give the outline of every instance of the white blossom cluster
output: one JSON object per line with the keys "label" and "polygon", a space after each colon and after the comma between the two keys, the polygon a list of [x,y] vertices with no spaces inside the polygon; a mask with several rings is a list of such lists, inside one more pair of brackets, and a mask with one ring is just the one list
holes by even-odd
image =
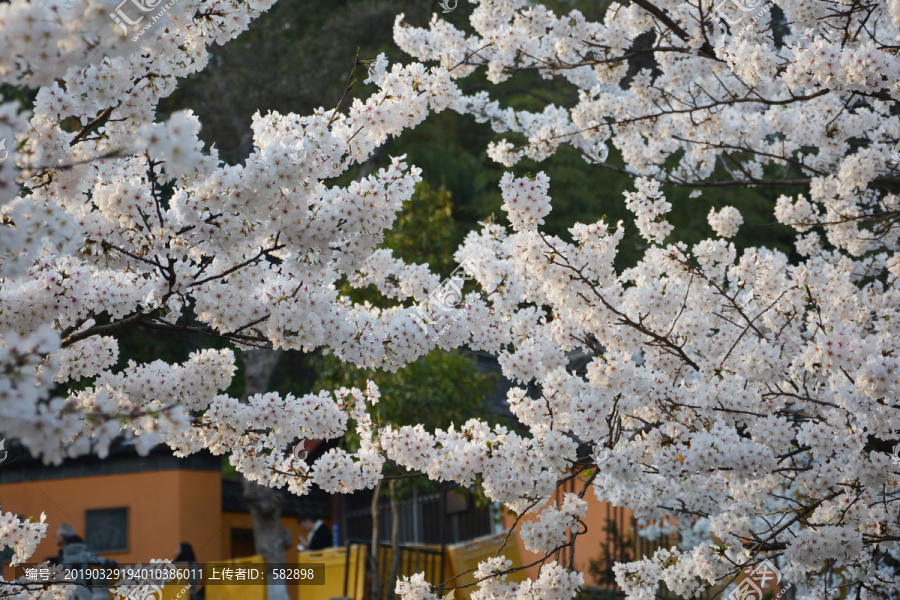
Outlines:
{"label": "white blossom cluster", "polygon": [[0,548],[8,548],[13,550],[13,557],[10,564],[15,565],[24,563],[34,552],[38,544],[46,535],[47,524],[45,523],[46,515],[42,512],[38,521],[33,521],[29,519],[24,520],[11,513],[0,513]]}
{"label": "white blossom cluster", "polygon": [[578,531],[577,523],[581,517],[585,516],[587,509],[587,502],[580,498],[576,494],[566,493],[561,507],[549,506],[542,511],[540,520],[525,522],[521,528],[521,538],[526,549],[532,552],[550,552],[561,546],[567,541],[568,533]]}
{"label": "white blossom cluster", "polygon": [[544,224],[543,217],[550,213],[550,200],[547,194],[549,187],[549,178],[541,172],[532,182],[526,179],[514,179],[511,173],[506,173],[500,181],[502,195],[504,202],[501,208],[506,211],[513,228],[518,231],[526,229],[534,229],[538,225]]}
{"label": "white blossom cluster", "polygon": [[[589,22],[578,10],[562,14],[523,0],[474,0],[469,33],[435,17],[427,28],[410,27],[398,16],[394,40],[414,57],[443,64],[466,57],[464,66],[450,73],[460,79],[483,67],[488,80],[500,83],[521,70],[535,70],[546,79],[562,78],[576,90],[571,109],[552,104],[538,112],[510,109],[484,91],[459,98],[453,108],[511,137],[491,143],[489,156],[508,167],[525,158],[541,160],[566,143],[590,157],[597,144],[612,144],[638,189],[626,193],[626,206],[636,215],[635,228],[652,245],[637,266],[617,273],[611,269],[621,224],[577,224],[570,230],[574,243],[535,234],[530,221],[545,218],[550,205],[542,183],[539,202],[519,189],[520,200],[503,196],[514,234],[490,224],[468,238],[458,257],[476,262],[486,284],[505,283],[491,306],[513,324],[513,348],[500,355],[506,376],[540,385],[536,398],[515,389],[509,396],[511,409],[536,437],[561,429],[592,445],[602,470],[594,482],[599,498],[633,509],[648,536],[667,522],[693,542],[617,568],[617,580],[631,598],[655,596],[660,585],[683,597],[724,580],[762,556],[780,557],[787,584],[797,586],[799,597],[835,596],[856,589],[868,598],[891,598],[900,582],[895,569],[897,477],[898,317],[900,174],[891,152],[900,139],[900,4],[869,1],[861,13],[820,2],[780,2],[778,17],[770,4],[738,27],[717,19],[713,0],[665,0],[611,4],[602,22]],[[777,170],[774,181],[796,186],[803,192],[777,198],[774,219],[795,229],[799,264],[766,247],[737,251],[728,241],[745,224],[738,206],[715,207],[707,217],[716,237],[688,247],[664,219],[670,208],[658,184],[696,185],[692,199],[705,184],[751,186],[766,183]],[[549,348],[585,350],[597,355],[583,379],[544,359]],[[521,323],[523,302],[543,312],[528,327]],[[630,57],[652,59],[652,68],[629,72]]]}
{"label": "white blossom cluster", "polygon": [[[555,560],[542,564],[537,580],[526,579],[522,584],[507,582],[507,573],[512,563],[503,556],[490,558],[480,563],[474,574],[478,588],[470,593],[473,600],[567,600],[573,597],[584,582],[583,575],[559,565]],[[424,578],[423,574],[419,573],[408,578],[404,577],[398,580],[395,591],[402,600],[433,600],[437,598]]]}
{"label": "white blossom cluster", "polygon": [[[717,11],[739,12],[733,5],[715,0],[654,0],[649,6],[616,2],[610,5],[602,22],[590,22],[576,9],[560,15],[541,5],[520,0],[474,0],[470,33],[435,17],[427,28],[409,26],[399,14],[394,25],[394,40],[413,57],[442,64],[465,60],[449,74],[460,79],[483,67],[489,80],[498,83],[521,71],[535,70],[546,80],[561,78],[563,86],[574,88],[572,108],[548,105],[540,113],[509,108],[483,90],[457,99],[452,108],[512,137],[490,143],[489,156],[508,167],[525,158],[542,161],[564,143],[580,150],[593,164],[596,145],[610,143],[620,154],[628,174],[681,185],[703,184],[723,168],[726,180],[742,185],[756,185],[769,179],[765,169],[793,167],[799,174],[782,180],[809,188],[806,217],[820,223],[844,222],[828,227],[829,243],[856,256],[876,250],[883,234],[859,216],[897,210],[896,182],[899,167],[889,158],[900,137],[900,115],[892,108],[900,91],[900,58],[895,49],[900,40],[898,9],[893,0],[867,2],[864,15],[849,9],[830,11],[826,2],[781,2],[776,20],[770,4],[759,6],[754,17],[729,28]],[[729,210],[711,226],[733,228],[735,214]],[[651,221],[660,215],[653,204],[638,204]],[[629,72],[629,59],[648,59],[636,73]],[[647,46],[633,44],[642,35],[656,41]]]}
{"label": "white blossom cluster", "polygon": [[[590,23],[577,10],[563,16],[524,0],[476,0],[469,35],[436,17],[427,30],[395,25],[400,47],[435,66],[388,64],[383,55],[369,62],[370,97],[310,115],[256,114],[252,152],[243,164],[227,165],[198,139],[201,122],[188,110],[157,122],[156,104],[208,61],[208,46],[238,36],[270,1],[182,0],[134,40],[110,16],[114,2],[18,0],[0,5],[0,53],[0,82],[38,88],[33,107],[0,102],[0,134],[10,141],[0,172],[0,423],[34,455],[49,463],[89,453],[105,456],[118,435],[131,439],[141,453],[165,442],[181,457],[205,449],[224,455],[249,479],[304,495],[314,484],[332,493],[375,487],[387,460],[437,479],[475,486],[521,515],[540,514],[521,529],[528,546],[547,554],[537,579],[509,584],[504,556],[481,563],[477,598],[572,598],[584,578],[550,559],[581,533],[586,486],[566,496],[561,506],[546,506],[561,484],[581,481],[601,500],[632,509],[646,537],[685,531],[680,545],[614,568],[618,582],[631,598],[650,598],[661,585],[685,598],[729,579],[747,565],[771,557],[802,599],[857,591],[867,600],[894,598],[900,590],[897,445],[900,428],[900,245],[898,172],[889,152],[900,137],[900,4],[895,0],[866,2],[864,8],[815,2],[781,3],[785,21],[777,38],[757,21],[734,31],[710,19],[710,0],[669,0],[611,5],[603,23]],[[616,149],[635,185],[623,198],[634,223],[575,223],[566,239],[541,231],[553,204],[549,177],[503,175],[500,192],[511,230],[492,222],[469,234],[454,256],[489,294],[469,293],[453,318],[431,309],[439,275],[378,248],[422,175],[404,156],[346,187],[330,183],[390,139],[448,106],[525,140],[494,142],[488,154],[503,164],[545,159],[565,143],[589,154],[600,142]],[[376,387],[304,395],[258,394],[241,401],[224,393],[235,371],[235,354],[211,343],[181,363],[121,363],[116,335],[136,327],[174,336],[186,331],[228,341],[238,348],[326,349],[349,363],[393,370],[437,348],[468,347],[495,353],[506,377],[518,384],[506,397],[522,428],[491,427],[477,419],[433,433],[420,425],[377,428],[367,411],[381,396]],[[774,201],[773,218],[796,231],[796,260],[764,246],[739,249],[729,241],[744,224],[739,207],[716,207],[707,217],[715,236],[688,246],[665,216],[673,210],[661,185],[763,185],[776,170],[779,182],[799,190]],[[547,80],[560,76],[578,92],[569,109],[554,105],[535,113],[504,108],[485,91],[463,97],[453,81],[483,67],[490,82],[502,82],[518,69],[534,69]],[[309,466],[287,450],[297,437],[332,439],[353,425],[361,443],[356,453],[333,449]],[[44,530],[4,514],[0,542],[25,561]],[[374,285],[397,304],[384,308],[355,303],[338,291],[342,283]],[[635,266],[619,269],[615,262],[626,227],[633,227],[649,245]],[[433,599],[436,592],[417,574],[396,584],[403,598]],[[655,67],[628,74],[631,52],[651,54]],[[568,368],[573,350],[591,356],[584,373]],[[650,47],[633,46],[641,34],[653,34]],[[12,598],[37,597],[17,588]]]}
{"label": "white blossom cluster", "polygon": [[451,426],[447,431],[437,430],[433,435],[420,425],[413,427],[407,426],[397,429],[386,427],[381,433],[379,443],[389,459],[405,467],[426,473],[433,479],[441,481],[449,480],[471,485],[478,478],[485,494],[493,500],[505,503],[513,510],[520,513],[549,495],[555,489],[557,481],[575,459],[576,443],[558,432],[551,432],[540,439],[523,437],[499,425],[491,429],[482,421],[474,419],[468,421],[458,430]]}
{"label": "white blossom cluster", "polygon": [[519,588],[517,583],[508,581],[508,570],[513,566],[513,561],[508,559],[503,554],[480,562],[474,573],[474,579],[479,582],[478,588],[470,593],[471,600],[514,599]]}
{"label": "white blossom cluster", "polygon": [[716,234],[723,238],[729,238],[734,236],[743,223],[743,218],[738,209],[732,206],[727,206],[718,211],[711,209],[708,215],[708,220],[711,227]]}
{"label": "white blossom cluster", "polygon": [[664,220],[664,215],[670,211],[672,207],[661,194],[658,181],[639,178],[636,182],[637,192],[626,192],[625,196],[627,208],[637,216],[635,223],[642,237],[648,241],[661,243],[672,230],[673,226]]}
{"label": "white blossom cluster", "polygon": [[437,600],[438,597],[432,592],[430,586],[424,577],[424,573],[418,573],[408,577],[403,576],[398,579],[395,588],[395,593],[399,595],[403,600]]}
{"label": "white blossom cluster", "polygon": [[[807,585],[816,578],[814,566],[827,559],[846,566],[861,582],[877,576],[861,568],[877,556],[871,541],[896,530],[883,520],[894,511],[885,505],[898,495],[898,480],[891,456],[900,422],[896,409],[897,387],[897,277],[890,275],[890,285],[860,283],[863,276],[889,275],[898,249],[888,246],[880,259],[856,262],[837,253],[792,265],[781,252],[752,247],[740,255],[723,239],[708,239],[691,248],[664,235],[636,266],[617,274],[610,267],[620,235],[603,222],[590,227],[595,236],[583,236],[584,226],[572,227],[573,243],[527,230],[505,234],[492,224],[467,239],[460,256],[480,262],[486,275],[512,261],[509,289],[519,290],[513,302],[496,302],[501,318],[522,319],[516,303],[548,304],[556,318],[550,321],[537,317],[500,362],[508,376],[540,383],[541,395],[532,397],[515,388],[508,394],[512,411],[541,440],[563,431],[596,448],[610,448],[594,484],[598,498],[631,508],[642,523],[657,523],[666,518],[680,530],[698,532],[690,546],[617,567],[617,581],[634,598],[652,595],[661,583],[683,597],[716,584],[733,571],[733,566],[754,560],[748,550],[756,544],[786,557],[792,583]],[[546,508],[540,521],[521,528],[526,547],[549,551],[565,543],[571,513]],[[535,351],[581,346],[598,353],[583,379],[534,355]],[[640,202],[665,202],[657,187],[639,182]],[[811,505],[807,524],[791,518],[797,502]],[[646,228],[645,212],[636,211],[636,228]],[[844,494],[843,485],[858,490]]]}

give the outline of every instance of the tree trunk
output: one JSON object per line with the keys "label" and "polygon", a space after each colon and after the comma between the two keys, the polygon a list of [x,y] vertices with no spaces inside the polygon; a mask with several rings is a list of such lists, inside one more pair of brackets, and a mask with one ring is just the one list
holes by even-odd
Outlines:
{"label": "tree trunk", "polygon": [[391,525],[391,538],[392,560],[389,583],[389,590],[392,590],[398,577],[402,558],[399,541],[399,529],[400,523],[399,504],[397,496],[396,487],[397,480],[391,480],[389,483],[390,505],[391,515],[392,520]]}
{"label": "tree trunk", "polygon": [[379,568],[380,549],[379,528],[379,508],[378,503],[383,480],[379,480],[375,486],[371,503],[372,527],[372,536],[370,558],[371,579],[370,600],[380,600],[382,593]]}
{"label": "tree trunk", "polygon": [[[286,551],[292,541],[290,532],[281,527],[282,500],[278,490],[242,478],[241,482],[244,498],[248,506],[253,527],[253,534],[256,553],[263,556],[268,564],[282,564],[286,562]],[[280,357],[280,351],[266,350],[249,350],[241,353],[245,368],[246,385],[242,400],[245,400],[252,395],[266,392],[271,378]],[[284,583],[269,582],[267,586],[267,600],[289,600],[287,589]]]}

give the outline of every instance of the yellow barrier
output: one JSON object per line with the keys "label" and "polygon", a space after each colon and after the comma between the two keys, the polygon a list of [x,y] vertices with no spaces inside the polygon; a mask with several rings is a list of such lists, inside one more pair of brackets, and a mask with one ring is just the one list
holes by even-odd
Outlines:
{"label": "yellow barrier", "polygon": [[190,585],[181,585],[177,583],[169,583],[163,587],[160,600],[190,600],[189,591]]}
{"label": "yellow barrier", "polygon": [[[441,545],[428,544],[402,543],[401,558],[397,574],[398,577],[404,576],[408,577],[422,571],[425,575],[425,580],[432,585],[438,585],[442,583],[440,566],[441,556]],[[383,588],[381,597],[389,597],[394,594],[395,582],[390,580],[393,558],[393,548],[389,546],[381,546],[379,550],[379,562],[381,570],[378,576]],[[449,576],[449,570],[445,564],[444,580]]]}
{"label": "yellow barrier", "polygon": [[[159,600],[190,600],[190,581],[183,578],[168,582],[163,588]],[[173,563],[173,566],[181,568],[189,568],[189,565],[184,563]]]}
{"label": "yellow barrier", "polygon": [[[333,598],[344,596],[345,569],[348,567],[346,547],[334,547],[321,550],[300,552],[298,556],[298,563],[304,564],[313,563],[324,564],[324,585],[297,585],[298,600],[329,600]],[[350,550],[349,571],[347,575],[347,591],[346,596],[355,600],[364,600],[365,580],[365,548],[360,546],[353,546]],[[207,594],[207,600],[212,600]]]}
{"label": "yellow barrier", "polygon": [[[214,582],[210,584],[209,579],[212,567],[208,567],[205,573],[205,600],[267,600],[266,584],[226,584]],[[263,556],[257,555],[249,557],[214,562],[216,569],[222,567],[246,567],[250,565],[260,566],[265,570],[266,562]],[[164,596],[163,600],[170,600]],[[183,596],[180,600],[186,600]]]}
{"label": "yellow barrier", "polygon": [[[346,547],[335,547],[322,550],[299,552],[298,562],[302,564],[324,564],[324,585],[296,585],[297,600],[327,600],[345,596],[345,570],[349,566],[349,571],[346,575],[346,597],[355,600],[365,600],[367,547],[355,545],[350,548],[349,562]],[[479,562],[493,556],[504,542],[506,534],[478,538],[468,542],[446,546],[445,579],[451,580],[449,585],[454,586],[467,584],[474,581],[473,573],[461,574],[468,570],[477,568]],[[266,600],[266,589],[264,585],[206,584],[206,600]],[[521,566],[522,562],[517,537],[513,534],[501,553],[516,566]],[[420,562],[429,559],[423,554],[413,552],[411,564],[404,560],[400,567],[400,574],[409,575],[420,570],[426,570]],[[265,559],[260,556],[216,562],[217,567],[229,567],[253,565],[266,566]],[[179,584],[166,586],[161,600],[188,600],[186,593],[178,594],[185,587]],[[469,600],[471,592],[478,588],[474,587],[458,589],[455,594],[456,600]],[[385,569],[390,570],[392,549],[385,547],[382,559]],[[520,582],[525,579],[524,571],[518,571],[507,576],[509,581]],[[437,550],[439,546],[423,546],[422,549]]]}
{"label": "yellow barrier", "polygon": [[[494,556],[505,540],[506,533],[478,538],[468,542],[447,546],[446,553],[449,565],[447,579],[454,578],[448,585],[453,586],[463,585],[471,583],[475,580],[473,571],[461,576],[464,572],[478,567],[478,563]],[[522,561],[517,537],[514,532],[500,554],[512,561],[512,567],[522,566]],[[469,600],[471,592],[477,590],[477,586],[456,589],[454,597],[458,600]],[[525,572],[520,570],[508,575],[507,580],[518,583],[525,580]]]}

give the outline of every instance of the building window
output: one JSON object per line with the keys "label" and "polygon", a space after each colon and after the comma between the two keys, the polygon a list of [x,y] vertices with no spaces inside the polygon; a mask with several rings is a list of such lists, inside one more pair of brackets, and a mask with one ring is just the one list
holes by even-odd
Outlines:
{"label": "building window", "polygon": [[255,545],[252,529],[233,529],[230,530],[231,558],[238,558],[251,556],[255,555]]}
{"label": "building window", "polygon": [[86,541],[89,551],[96,553],[128,552],[128,527],[129,523],[127,507],[118,508],[87,510],[85,514],[85,523]]}

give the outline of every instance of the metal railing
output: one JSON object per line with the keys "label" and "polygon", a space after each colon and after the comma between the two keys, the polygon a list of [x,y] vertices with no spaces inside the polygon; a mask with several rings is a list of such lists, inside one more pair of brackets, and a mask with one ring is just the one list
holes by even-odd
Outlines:
{"label": "metal railing", "polygon": [[[448,487],[445,492],[445,496],[456,499],[459,507],[447,507],[440,492],[421,492],[413,489],[412,496],[397,500],[398,540],[404,544],[422,543],[426,544],[457,543],[492,533],[491,513],[489,507],[476,505],[470,498],[461,499]],[[342,530],[349,539],[367,539],[372,527],[371,494],[358,493],[355,497],[344,498]],[[379,504],[378,515],[382,543],[388,541],[393,525],[394,515],[388,502]]]}
{"label": "metal railing", "polygon": [[[396,577],[409,576],[423,571],[426,581],[436,586],[444,581],[446,569],[444,548],[440,546],[427,546],[400,544],[396,548],[399,553]],[[344,595],[348,597],[348,591],[358,589],[357,571],[350,574],[350,566],[353,561],[364,561],[365,566],[364,573],[363,598],[372,597],[372,577],[371,542],[357,539],[348,541],[347,547],[344,589]],[[392,571],[395,548],[390,544],[382,542],[378,545],[377,567],[378,579],[381,589],[380,598],[389,598],[393,593],[393,581],[390,576]]]}

